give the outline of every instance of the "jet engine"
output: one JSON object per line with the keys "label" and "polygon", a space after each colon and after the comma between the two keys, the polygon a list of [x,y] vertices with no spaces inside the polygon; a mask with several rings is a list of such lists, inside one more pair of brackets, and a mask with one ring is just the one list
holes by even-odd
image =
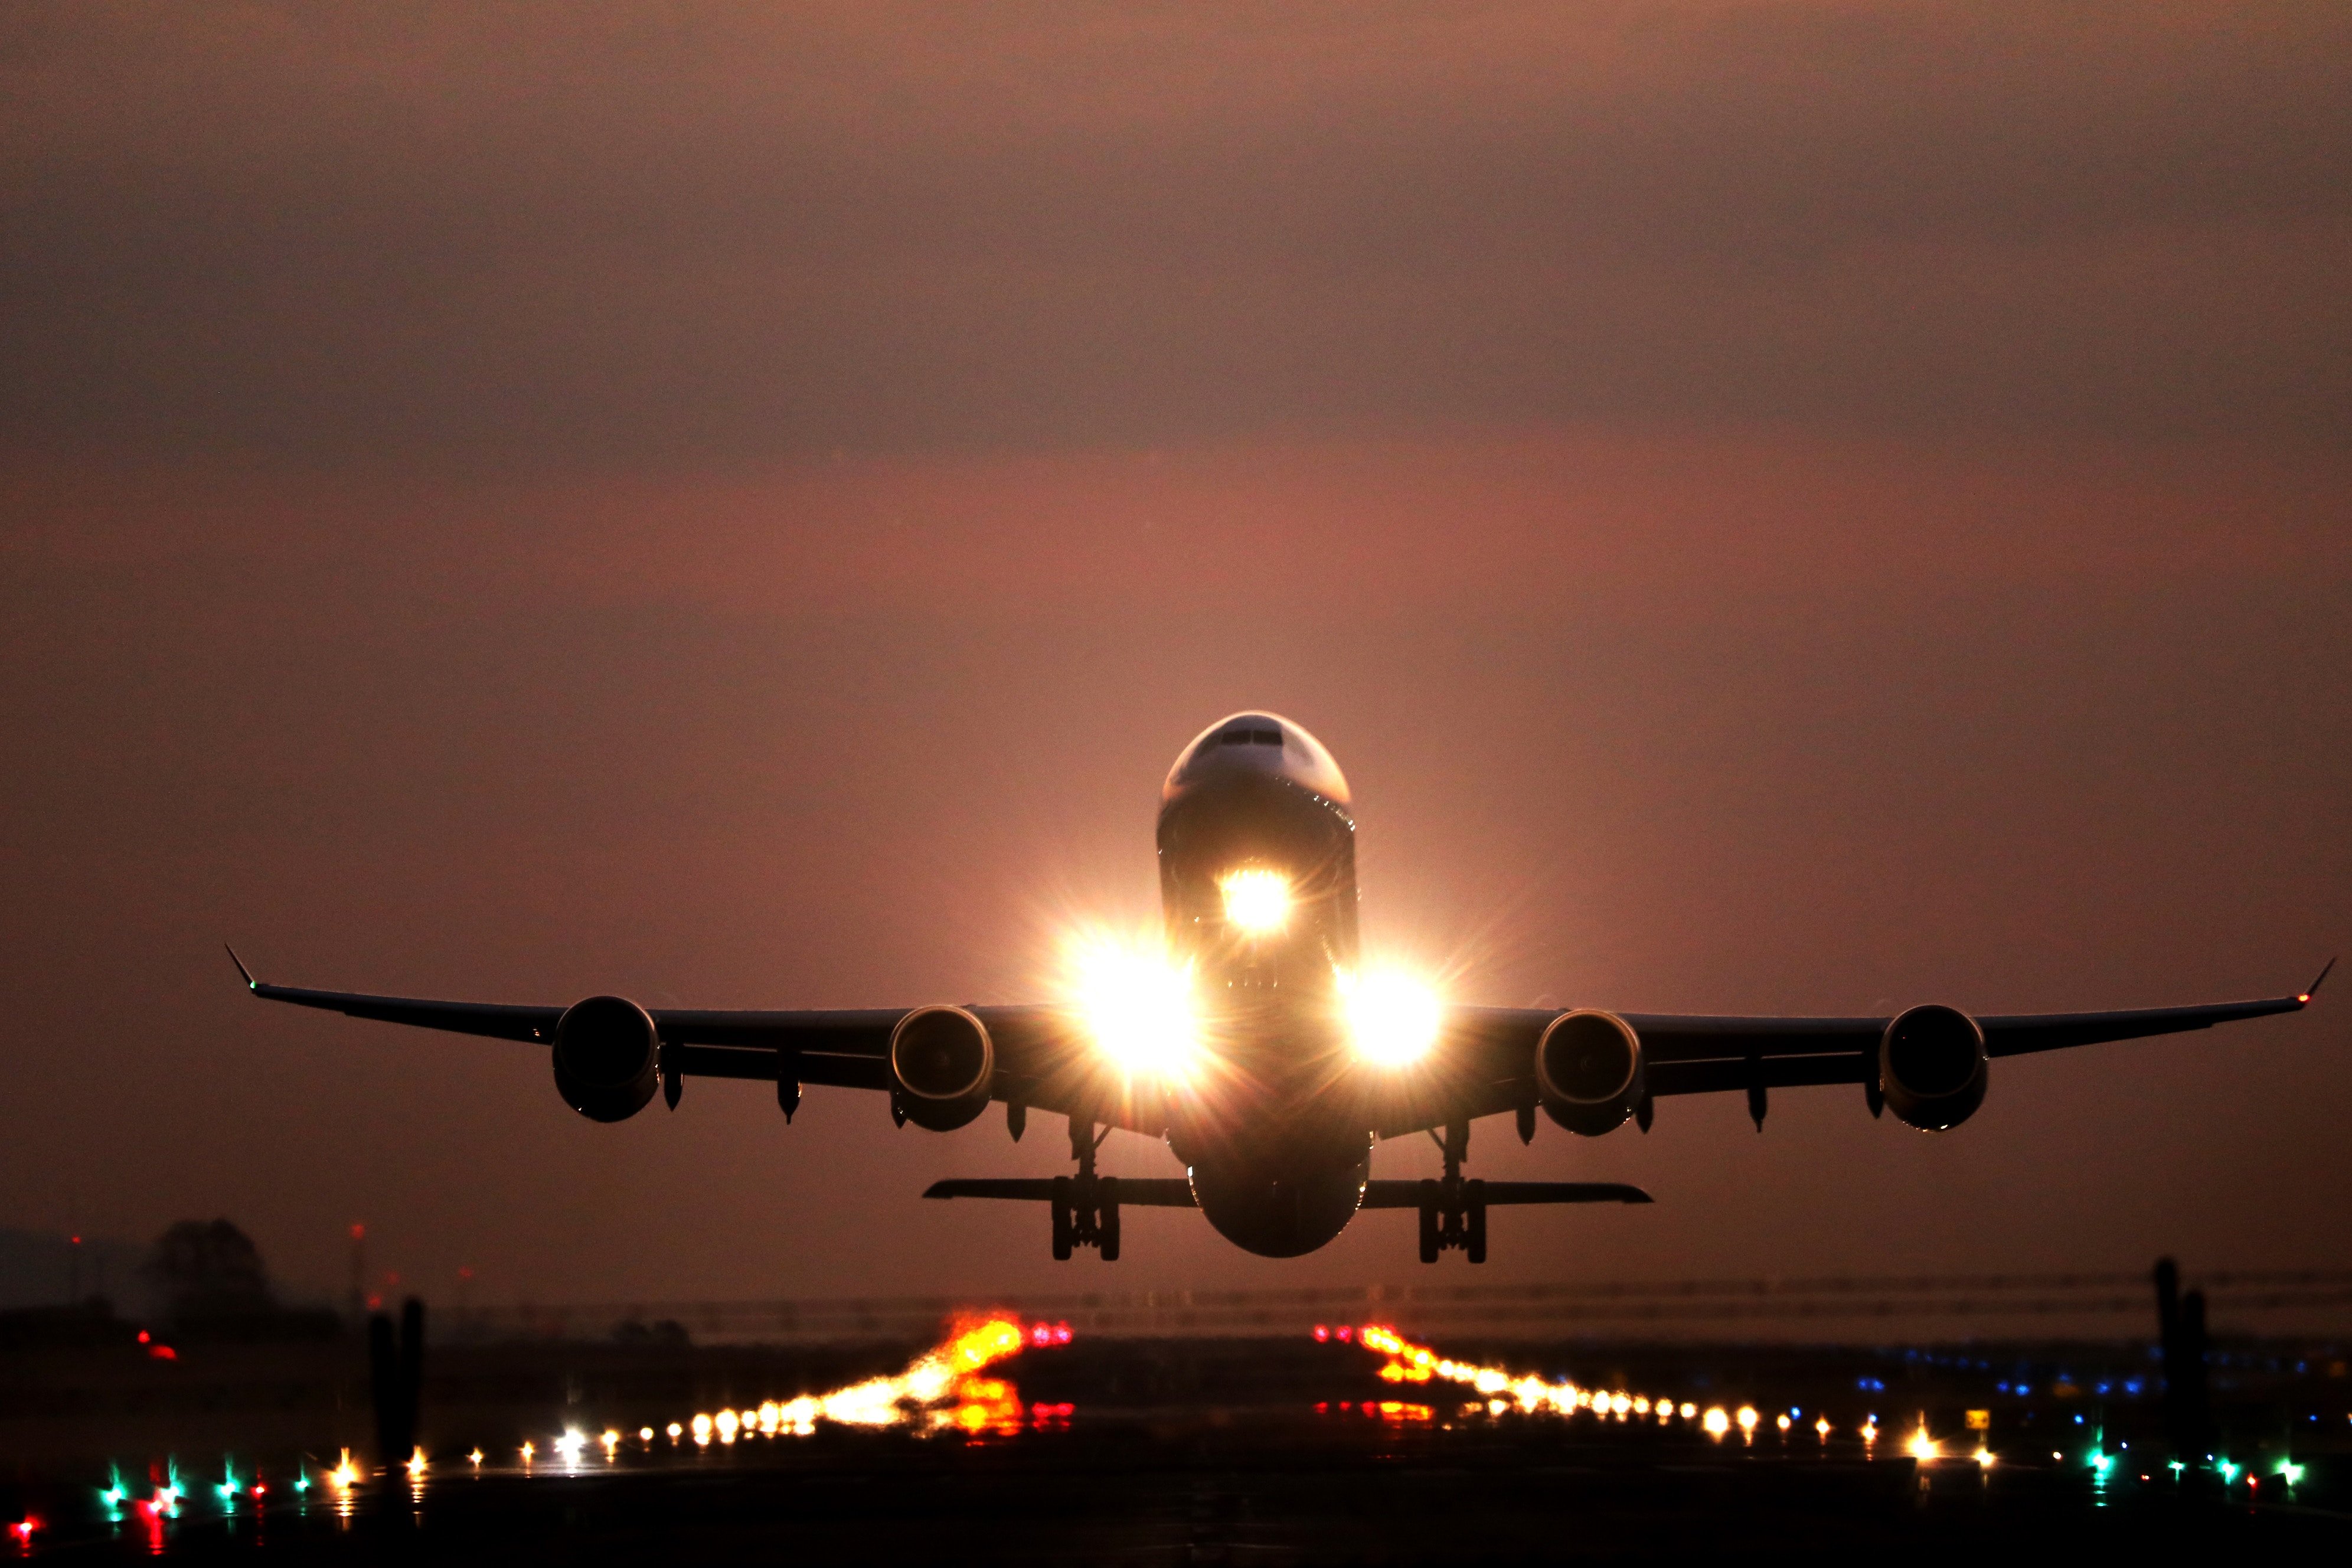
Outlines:
{"label": "jet engine", "polygon": [[1581,1135],[1597,1136],[1619,1127],[1646,1098],[1643,1057],[1636,1032],[1622,1017],[1601,1010],[1576,1010],[1554,1018],[1540,1036],[1535,1050],[1535,1079],[1543,1110],[1559,1125]]}
{"label": "jet engine", "polygon": [[889,1070],[897,1101],[908,1120],[933,1131],[951,1131],[972,1121],[989,1103],[994,1066],[992,1044],[985,1027],[974,1015],[960,1006],[937,1005],[917,1008],[902,1017],[893,1030],[888,1053]]}
{"label": "jet engine", "polygon": [[633,1115],[648,1104],[658,1084],[659,1047],[657,1029],[648,1015],[635,1003],[617,996],[593,996],[572,1005],[558,1019],[551,1055],[556,1086],[564,1101],[581,1114],[602,1122],[616,1122]]}
{"label": "jet engine", "polygon": [[1888,1109],[1908,1126],[1926,1131],[1946,1131],[1965,1121],[1983,1103],[1990,1068],[1982,1029],[1967,1015],[1946,1005],[1926,1005],[1909,1008],[1890,1021],[1881,1040],[1878,1068],[1879,1088]]}

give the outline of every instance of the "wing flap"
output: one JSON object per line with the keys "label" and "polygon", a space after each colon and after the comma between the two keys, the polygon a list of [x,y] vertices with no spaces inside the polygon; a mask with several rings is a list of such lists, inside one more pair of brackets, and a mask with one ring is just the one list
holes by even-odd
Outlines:
{"label": "wing flap", "polygon": [[[932,1184],[923,1194],[926,1199],[977,1198],[1024,1202],[1052,1202],[1055,1196],[1055,1180],[1051,1178],[945,1179]],[[1115,1196],[1119,1206],[1146,1206],[1192,1209],[1196,1206],[1188,1181],[1181,1178],[1110,1177],[1102,1180],[1116,1183]]]}
{"label": "wing flap", "polygon": [[[1484,1183],[1485,1201],[1489,1206],[1605,1203],[1646,1204],[1654,1201],[1643,1189],[1622,1184],[1490,1181]],[[1417,1209],[1421,1201],[1422,1183],[1416,1180],[1375,1179],[1368,1182],[1360,1208],[1367,1210]]]}

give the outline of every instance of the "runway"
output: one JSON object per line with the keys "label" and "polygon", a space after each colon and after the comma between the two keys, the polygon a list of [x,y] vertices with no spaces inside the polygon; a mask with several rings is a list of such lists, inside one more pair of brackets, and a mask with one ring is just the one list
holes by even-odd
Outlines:
{"label": "runway", "polygon": [[2243,1505],[2136,1480],[2099,1482],[2074,1468],[1862,1457],[1858,1444],[1794,1451],[1642,1432],[1582,1433],[1557,1417],[1444,1421],[1204,1406],[976,1436],[826,1430],[801,1442],[751,1445],[541,1467],[491,1466],[409,1483],[402,1476],[299,1498],[286,1490],[228,1510],[190,1498],[171,1520],[133,1510],[112,1524],[59,1520],[33,1549],[37,1557],[306,1563],[746,1561],[1343,1564],[1560,1561],[1661,1562],[1735,1554],[1748,1562],[1817,1562],[1870,1551],[1931,1562],[2189,1551],[2319,1562],[2352,1547],[2352,1524],[2330,1511]]}
{"label": "runway", "polygon": [[[226,1352],[195,1350],[107,1394],[68,1357],[47,1363],[83,1422],[121,1423],[119,1459],[24,1463],[0,1488],[0,1521],[19,1520],[18,1553],[72,1561],[252,1559],[277,1563],[740,1561],[1342,1564],[1682,1560],[1703,1554],[1780,1563],[1874,1551],[1928,1562],[2185,1551],[2343,1556],[2352,1542],[2345,1482],[2352,1468],[2341,1357],[2325,1346],[2231,1354],[2226,1468],[2168,1468],[2144,1346],[1917,1348],[1461,1344],[1445,1352],[1373,1325],[1333,1325],[1276,1339],[1085,1339],[1055,1322],[968,1321],[929,1350],[541,1343],[436,1351],[414,1468],[377,1468],[329,1443],[365,1441],[339,1384],[292,1377],[292,1351],[266,1352],[280,1379],[239,1404]],[[132,1418],[179,1425],[172,1440],[128,1441]],[[321,1346],[321,1368],[351,1367],[348,1347]],[[219,1360],[222,1381],[175,1380]]]}

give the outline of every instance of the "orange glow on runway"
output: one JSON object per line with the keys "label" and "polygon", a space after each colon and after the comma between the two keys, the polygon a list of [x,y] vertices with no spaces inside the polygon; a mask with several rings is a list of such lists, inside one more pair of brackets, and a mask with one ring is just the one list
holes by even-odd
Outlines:
{"label": "orange glow on runway", "polygon": [[[765,1401],[755,1409],[697,1413],[689,1422],[695,1443],[707,1446],[714,1435],[722,1445],[761,1437],[812,1435],[819,1421],[876,1428],[925,1422],[933,1430],[952,1428],[974,1435],[1018,1430],[1026,1415],[1017,1390],[1009,1381],[979,1375],[987,1368],[1034,1343],[1041,1346],[1069,1342],[1067,1325],[1040,1323],[1030,1327],[1005,1314],[958,1319],[945,1341],[915,1359],[899,1373],[869,1379],[820,1394],[803,1394],[786,1401]],[[673,1421],[668,1428],[674,1442],[681,1427]]]}
{"label": "orange glow on runway", "polygon": [[1406,1340],[1384,1325],[1365,1325],[1357,1335],[1358,1342],[1390,1358],[1378,1373],[1385,1381],[1415,1384],[1439,1381],[1470,1387],[1491,1403],[1503,1402],[1525,1415],[1546,1411],[1565,1415],[1586,1410],[1599,1417],[1624,1420],[1639,1405],[1645,1415],[1654,1410],[1661,1422],[1679,1416],[1688,1421],[1696,1412],[1688,1403],[1678,1407],[1670,1397],[1641,1395],[1623,1390],[1587,1390],[1570,1382],[1552,1383],[1533,1374],[1515,1373],[1504,1367],[1458,1361]]}

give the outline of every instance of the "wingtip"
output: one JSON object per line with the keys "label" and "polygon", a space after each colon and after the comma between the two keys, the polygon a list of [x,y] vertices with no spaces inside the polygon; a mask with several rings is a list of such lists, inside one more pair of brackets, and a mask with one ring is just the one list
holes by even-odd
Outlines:
{"label": "wingtip", "polygon": [[255,989],[257,984],[252,974],[235,952],[233,947],[224,942],[224,947],[243,981],[249,990]]}
{"label": "wingtip", "polygon": [[2296,997],[2299,1003],[2307,1005],[2314,999],[2336,962],[2336,957],[2331,957],[2315,980]]}

